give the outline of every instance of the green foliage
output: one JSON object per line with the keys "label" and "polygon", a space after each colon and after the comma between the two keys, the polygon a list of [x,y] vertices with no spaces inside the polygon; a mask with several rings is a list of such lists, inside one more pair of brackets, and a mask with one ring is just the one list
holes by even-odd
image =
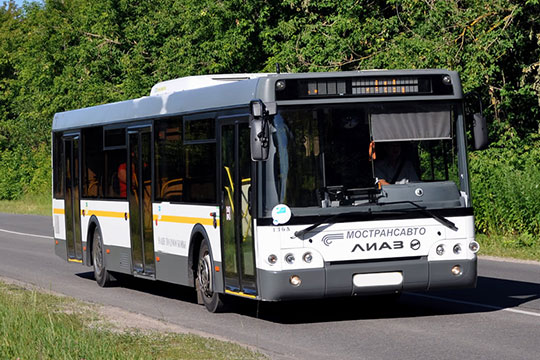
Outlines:
{"label": "green foliage", "polygon": [[522,246],[527,246],[533,243],[540,230],[540,160],[540,136],[535,136],[532,146],[518,139],[514,131],[509,130],[504,140],[505,146],[499,148],[493,147],[485,151],[472,153],[469,161],[472,178],[472,185],[474,196],[475,217],[477,228],[481,233],[510,235],[523,234]]}
{"label": "green foliage", "polygon": [[537,37],[540,33],[540,7],[535,1],[523,2],[510,0],[480,1],[476,0],[460,1],[412,0],[364,1],[321,1],[289,0],[282,2],[278,20],[263,29],[261,36],[269,54],[265,69],[272,70],[275,63],[280,62],[290,71],[358,70],[376,68],[449,68],[460,72],[465,92],[474,91],[483,95],[484,103],[489,104],[487,113],[496,120],[492,130],[493,136],[498,137],[506,124],[511,124],[522,137],[530,131],[538,131],[538,122],[540,115],[537,104],[540,98],[538,68],[540,54]]}
{"label": "green foliage", "polygon": [[31,194],[50,193],[51,184],[50,153],[46,143],[40,144],[38,148],[29,149],[23,146],[17,146],[12,149],[8,149],[0,153],[0,182],[0,200],[5,199],[16,199],[26,193]]}

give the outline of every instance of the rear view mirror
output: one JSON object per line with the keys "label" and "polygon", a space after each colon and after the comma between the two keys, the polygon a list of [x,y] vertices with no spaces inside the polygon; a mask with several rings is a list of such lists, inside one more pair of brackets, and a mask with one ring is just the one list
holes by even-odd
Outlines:
{"label": "rear view mirror", "polygon": [[264,103],[258,99],[256,100],[252,100],[250,104],[251,117],[250,122],[250,141],[251,157],[253,161],[263,161],[267,160],[269,151],[269,130],[268,119],[269,115]]}
{"label": "rear view mirror", "polygon": [[474,113],[473,116],[473,125],[474,147],[477,150],[481,150],[486,148],[488,144],[488,135],[487,131],[486,120],[484,116],[480,113]]}
{"label": "rear view mirror", "polygon": [[267,160],[268,156],[269,149],[268,144],[268,139],[269,129],[268,122],[262,119],[252,119],[250,123],[250,137],[251,157],[253,161],[263,161]]}
{"label": "rear view mirror", "polygon": [[[473,92],[466,94],[465,98],[469,101],[469,106],[472,102],[471,108],[475,108],[474,102],[470,100],[476,100],[479,111],[472,114],[472,130],[474,142],[474,146],[475,150],[480,150],[485,149],[488,145],[488,133],[486,121],[485,117],[483,116],[482,103],[480,96],[476,93]],[[469,112],[467,118],[471,119],[470,118],[470,114]]]}

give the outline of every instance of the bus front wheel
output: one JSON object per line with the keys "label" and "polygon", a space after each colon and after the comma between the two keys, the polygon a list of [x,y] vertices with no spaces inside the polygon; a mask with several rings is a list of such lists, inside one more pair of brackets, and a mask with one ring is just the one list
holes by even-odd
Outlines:
{"label": "bus front wheel", "polygon": [[101,232],[98,226],[94,232],[93,236],[92,253],[93,260],[94,276],[97,283],[100,287],[106,287],[110,285],[111,281],[111,277],[109,273],[106,269],[105,264],[103,253],[103,245]]}
{"label": "bus front wheel", "polygon": [[215,283],[213,269],[213,261],[210,254],[208,242],[205,238],[201,243],[199,253],[199,257],[197,265],[197,276],[196,283],[198,294],[208,311],[213,313],[223,311],[225,305],[223,299],[224,295],[215,292],[214,289]]}

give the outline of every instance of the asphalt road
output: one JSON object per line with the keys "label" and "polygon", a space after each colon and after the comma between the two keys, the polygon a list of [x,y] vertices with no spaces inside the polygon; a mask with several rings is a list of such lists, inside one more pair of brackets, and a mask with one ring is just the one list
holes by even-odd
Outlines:
{"label": "asphalt road", "polygon": [[143,280],[124,280],[111,288],[99,288],[93,279],[91,268],[65,262],[54,255],[51,220],[47,217],[0,214],[0,276],[34,284],[40,287],[89,301],[117,307],[174,323],[197,332],[204,332],[256,347],[273,359],[536,359],[540,359],[540,264],[508,262],[480,259],[478,285],[477,289],[428,293],[406,293],[395,303],[366,298],[336,299],[273,304],[242,300],[235,301],[231,312],[223,314],[209,314],[203,306],[197,305],[193,289]]}

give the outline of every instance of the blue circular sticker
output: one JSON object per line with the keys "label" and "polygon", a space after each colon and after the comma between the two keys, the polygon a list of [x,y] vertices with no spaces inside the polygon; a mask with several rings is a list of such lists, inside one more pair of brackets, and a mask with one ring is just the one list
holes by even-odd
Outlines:
{"label": "blue circular sticker", "polygon": [[283,224],[287,223],[290,219],[292,215],[290,208],[287,205],[283,204],[278,204],[273,208],[272,212],[273,224],[276,225]]}

